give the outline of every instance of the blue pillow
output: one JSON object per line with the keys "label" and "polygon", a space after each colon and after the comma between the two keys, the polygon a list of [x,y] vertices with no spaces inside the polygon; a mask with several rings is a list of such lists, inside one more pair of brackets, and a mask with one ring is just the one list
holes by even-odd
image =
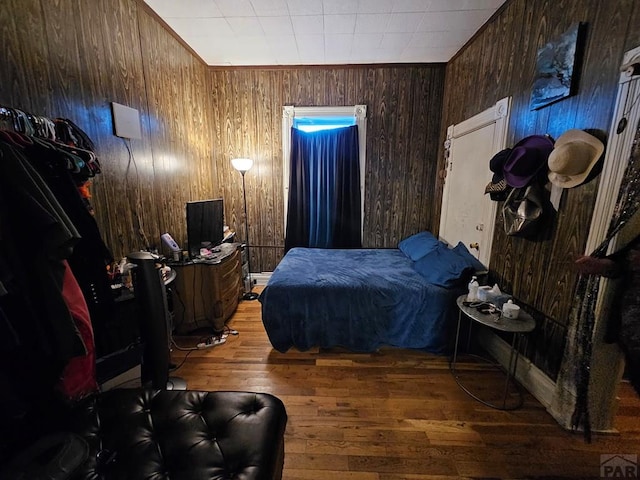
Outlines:
{"label": "blue pillow", "polygon": [[487,268],[474,256],[468,250],[463,242],[459,242],[452,250],[457,254],[463,258],[474,271],[478,272],[482,272],[487,271]]}
{"label": "blue pillow", "polygon": [[428,282],[435,285],[447,288],[451,288],[465,284],[473,271],[473,268],[467,260],[457,253],[454,249],[449,249],[446,245],[442,245],[437,248],[414,263],[413,268]]}
{"label": "blue pillow", "polygon": [[408,257],[415,262],[435,249],[440,245],[440,241],[429,232],[423,231],[406,238],[398,244],[398,248]]}

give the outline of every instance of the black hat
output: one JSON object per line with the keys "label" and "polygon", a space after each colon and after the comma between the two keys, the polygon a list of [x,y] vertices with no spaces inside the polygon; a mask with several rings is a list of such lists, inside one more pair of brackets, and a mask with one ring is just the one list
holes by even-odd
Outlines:
{"label": "black hat", "polygon": [[504,164],[509,157],[512,151],[512,148],[506,148],[493,156],[489,162],[489,168],[494,174],[490,183],[485,187],[485,193],[497,193],[506,191],[508,186],[504,180],[503,169]]}

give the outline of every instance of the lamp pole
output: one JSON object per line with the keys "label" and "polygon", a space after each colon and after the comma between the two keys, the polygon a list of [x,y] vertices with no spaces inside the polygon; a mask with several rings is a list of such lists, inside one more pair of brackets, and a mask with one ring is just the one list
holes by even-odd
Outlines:
{"label": "lamp pole", "polygon": [[253,286],[253,282],[251,274],[251,264],[249,246],[249,234],[248,221],[247,208],[246,193],[245,174],[251,167],[254,162],[250,159],[233,159],[232,162],[233,167],[241,173],[242,177],[243,200],[245,228],[245,234],[247,262],[248,267],[249,289],[248,291],[244,293],[242,298],[245,300],[256,300],[259,295],[252,291]]}

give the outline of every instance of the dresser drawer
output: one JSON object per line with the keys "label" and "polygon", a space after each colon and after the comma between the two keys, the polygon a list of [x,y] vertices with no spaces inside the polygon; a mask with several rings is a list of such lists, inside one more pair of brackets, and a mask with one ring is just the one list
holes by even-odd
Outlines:
{"label": "dresser drawer", "polygon": [[217,267],[220,278],[223,283],[229,281],[232,276],[237,274],[238,269],[240,264],[240,255],[237,250],[229,259],[225,260],[222,264]]}
{"label": "dresser drawer", "polygon": [[225,321],[231,316],[236,309],[238,304],[240,291],[239,288],[239,282],[235,282],[234,285],[223,293],[222,300],[222,304],[223,314]]}
{"label": "dresser drawer", "polygon": [[226,249],[229,253],[233,247],[237,249],[223,258],[220,263],[198,263],[175,265],[178,276],[176,283],[176,292],[179,296],[174,304],[176,331],[182,333],[207,324],[213,327],[217,331],[222,330],[226,322],[236,309],[241,293],[241,252],[234,246],[230,246]]}

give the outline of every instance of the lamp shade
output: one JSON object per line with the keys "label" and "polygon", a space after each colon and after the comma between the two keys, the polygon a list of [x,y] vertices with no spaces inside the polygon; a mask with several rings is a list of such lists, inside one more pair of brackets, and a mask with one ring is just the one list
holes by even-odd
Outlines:
{"label": "lamp shade", "polygon": [[243,173],[247,171],[251,168],[253,164],[253,160],[252,159],[244,158],[235,158],[231,160],[232,166],[238,171]]}

